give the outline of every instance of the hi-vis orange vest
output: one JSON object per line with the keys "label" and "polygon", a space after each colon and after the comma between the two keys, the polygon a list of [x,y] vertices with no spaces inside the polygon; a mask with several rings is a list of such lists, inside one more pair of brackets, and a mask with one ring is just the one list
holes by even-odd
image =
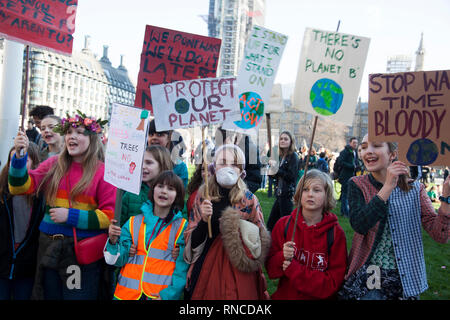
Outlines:
{"label": "hi-vis orange vest", "polygon": [[172,257],[172,251],[187,221],[183,218],[175,220],[162,231],[150,244],[147,251],[145,240],[146,228],[144,221],[144,216],[141,214],[130,218],[130,232],[133,240],[133,244],[137,245],[137,254],[133,257],[129,258],[128,263],[121,269],[114,295],[116,299],[125,300],[139,300],[143,294],[151,298],[155,298],[154,294],[158,294],[172,283],[172,277],[175,267],[175,261]]}

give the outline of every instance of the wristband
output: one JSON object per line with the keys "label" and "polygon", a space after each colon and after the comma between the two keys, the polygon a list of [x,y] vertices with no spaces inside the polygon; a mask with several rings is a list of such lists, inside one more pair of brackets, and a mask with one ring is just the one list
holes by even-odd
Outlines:
{"label": "wristband", "polygon": [[445,203],[450,204],[450,196],[444,197],[445,196],[440,196],[439,199],[440,201]]}

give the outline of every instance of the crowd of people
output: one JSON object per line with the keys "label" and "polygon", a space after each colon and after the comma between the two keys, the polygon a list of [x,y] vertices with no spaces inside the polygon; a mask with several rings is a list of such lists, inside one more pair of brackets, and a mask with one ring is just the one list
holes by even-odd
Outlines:
{"label": "crowd of people", "polygon": [[[122,195],[120,208],[116,206],[117,188],[104,181],[104,144],[102,139],[103,121],[98,122],[81,113],[64,120],[54,116],[51,108],[39,105],[29,113],[40,132],[31,127],[25,132],[19,131],[0,175],[0,299],[69,300],[115,299],[120,300],[180,300],[354,299],[358,300],[415,299],[428,288],[421,232],[422,227],[437,242],[448,243],[450,227],[450,178],[444,178],[440,197],[435,196],[441,203],[437,213],[425,186],[417,178],[411,178],[411,169],[397,158],[397,144],[388,142],[371,142],[366,135],[360,143],[353,137],[335,160],[325,150],[296,152],[294,136],[288,131],[282,132],[264,171],[258,149],[250,137],[218,128],[214,141],[208,144],[207,151],[211,156],[207,170],[199,161],[191,178],[182,157],[184,141],[175,131],[158,132],[151,120],[142,169],[142,185],[139,195],[127,192]],[[341,184],[341,214],[348,218],[354,231],[352,245],[348,254],[345,234],[332,210],[336,205],[334,179]],[[266,223],[256,192],[267,180],[261,173],[266,171],[275,193],[274,204]],[[279,279],[276,291],[269,296],[265,272],[270,279]],[[79,267],[80,281],[70,286],[73,266]],[[381,285],[373,287],[368,285],[375,269]],[[204,158],[199,147],[196,158]]]}

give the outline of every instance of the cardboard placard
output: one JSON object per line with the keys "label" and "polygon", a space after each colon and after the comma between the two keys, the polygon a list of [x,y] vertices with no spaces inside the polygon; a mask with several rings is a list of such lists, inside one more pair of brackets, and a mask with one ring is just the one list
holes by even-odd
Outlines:
{"label": "cardboard placard", "polygon": [[140,191],[142,180],[142,163],[147,140],[147,127],[149,123],[148,115],[148,111],[132,107],[114,103],[112,107],[112,112],[109,127],[108,141],[105,156],[105,169],[104,180],[110,183],[118,188],[138,195]]}
{"label": "cardboard placard", "polygon": [[221,40],[216,38],[209,37],[193,34],[147,25],[145,35],[141,56],[140,70],[138,76],[138,82],[136,91],[135,106],[147,109],[153,114],[150,86],[158,84],[168,83],[181,80],[185,80],[201,78],[216,77],[216,71],[220,53]]}
{"label": "cardboard placard", "polygon": [[210,124],[219,124],[229,118],[233,120],[240,119],[240,112],[237,97],[236,77],[225,77],[223,78],[213,78],[179,81],[166,84],[151,86],[151,91],[154,110],[156,131],[161,131],[200,126],[204,126]]}
{"label": "cardboard placard", "polygon": [[75,30],[75,22],[77,6],[77,0],[54,1],[50,0],[31,1],[9,0],[0,0],[0,34],[12,40],[29,45],[46,48],[64,54],[72,54],[73,34]]}
{"label": "cardboard placard", "polygon": [[450,165],[450,131],[448,127],[450,123],[450,69],[441,71],[429,71],[382,74],[369,74],[369,92],[368,115],[369,139],[373,141],[386,142],[398,142],[399,148],[399,159],[411,165]]}
{"label": "cardboard placard", "polygon": [[254,26],[245,46],[244,55],[239,70],[237,79],[239,94],[239,102],[242,118],[238,121],[225,121],[222,127],[229,130],[255,135],[270,103],[272,88],[281,58],[288,39],[286,35],[281,34],[259,26]]}
{"label": "cardboard placard", "polygon": [[359,36],[315,29],[307,28],[304,35],[293,99],[293,107],[304,112],[341,122],[347,125],[352,125],[366,59],[368,51],[370,39]]}

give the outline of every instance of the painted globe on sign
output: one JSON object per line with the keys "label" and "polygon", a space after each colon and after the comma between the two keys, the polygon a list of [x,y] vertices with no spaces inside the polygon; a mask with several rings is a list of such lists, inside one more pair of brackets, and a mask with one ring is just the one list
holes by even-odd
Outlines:
{"label": "painted globe on sign", "polygon": [[338,111],[342,104],[343,98],[343,93],[342,89],[339,84],[332,80],[327,78],[323,78],[316,81],[312,87],[310,93],[310,100],[313,107],[316,112],[322,115],[327,116],[334,115]]}
{"label": "painted globe on sign", "polygon": [[189,111],[190,106],[188,101],[182,97],[175,102],[175,110],[180,114],[184,114]]}
{"label": "painted globe on sign", "polygon": [[436,145],[433,141],[423,138],[425,139],[419,139],[414,141],[410,146],[408,150],[406,155],[407,159],[411,164],[416,165],[428,165],[434,163],[437,158],[439,153],[438,149]]}
{"label": "painted globe on sign", "polygon": [[234,122],[237,126],[243,129],[250,129],[256,127],[261,121],[264,114],[264,102],[259,94],[254,92],[243,92],[239,97],[240,108],[242,119]]}

